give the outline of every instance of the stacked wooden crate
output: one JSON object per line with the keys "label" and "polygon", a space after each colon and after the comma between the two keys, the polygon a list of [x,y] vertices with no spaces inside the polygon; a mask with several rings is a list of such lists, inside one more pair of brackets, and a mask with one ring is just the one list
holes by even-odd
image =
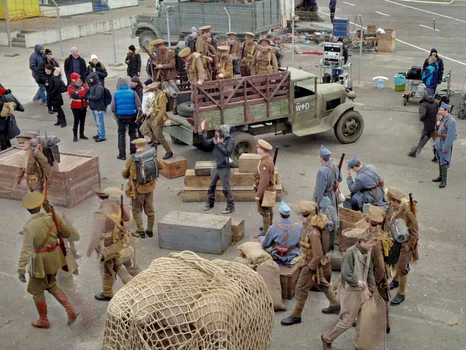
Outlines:
{"label": "stacked wooden crate", "polygon": [[[187,169],[185,174],[184,187],[181,193],[183,202],[203,202],[207,200],[207,192],[210,180],[211,169],[215,167],[215,162],[197,161],[194,169]],[[235,202],[246,202],[250,201],[254,202],[256,194],[253,187],[255,179],[254,173],[256,171],[260,158],[254,157],[242,162],[243,154],[240,158],[240,167],[231,169],[230,184]],[[216,191],[216,201],[224,202],[226,199],[223,193],[223,188],[220,181],[218,181]],[[276,187],[277,193],[277,201],[281,201],[282,191],[282,186],[279,180],[279,175],[277,169],[275,169],[275,178],[278,179]]]}

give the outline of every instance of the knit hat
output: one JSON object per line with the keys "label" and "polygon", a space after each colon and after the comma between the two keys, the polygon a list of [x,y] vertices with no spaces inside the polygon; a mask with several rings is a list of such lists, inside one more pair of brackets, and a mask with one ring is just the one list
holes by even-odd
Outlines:
{"label": "knit hat", "polygon": [[95,59],[99,60],[98,59],[98,58],[95,54],[91,54],[90,59],[92,61]]}
{"label": "knit hat", "polygon": [[72,82],[77,81],[75,80],[81,79],[81,76],[77,73],[72,73],[70,76]]}
{"label": "knit hat", "polygon": [[135,82],[139,84],[141,84],[141,82],[139,78],[140,77],[134,76],[131,80],[131,82]]}
{"label": "knit hat", "polygon": [[71,52],[76,51],[78,51],[78,48],[74,46],[70,49]]}
{"label": "knit hat", "polygon": [[134,52],[135,50],[136,52],[136,49],[134,45],[130,45],[128,48],[129,50]]}
{"label": "knit hat", "polygon": [[52,51],[49,49],[45,49],[45,55],[52,54]]}

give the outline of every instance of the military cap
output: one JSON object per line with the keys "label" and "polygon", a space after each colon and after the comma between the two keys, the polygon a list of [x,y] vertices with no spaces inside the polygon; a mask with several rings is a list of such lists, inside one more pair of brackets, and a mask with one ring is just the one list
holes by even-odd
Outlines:
{"label": "military cap", "polygon": [[145,145],[147,142],[145,138],[138,138],[136,139],[132,141],[131,140],[131,144],[138,145]]}
{"label": "military cap", "polygon": [[300,211],[302,214],[309,213],[310,213],[316,210],[317,208],[317,203],[312,201],[301,201],[298,203],[298,207]]}
{"label": "military cap", "polygon": [[329,160],[330,156],[331,156],[331,152],[322,144],[320,148],[320,157],[324,159],[325,160]]}
{"label": "military cap", "polygon": [[452,106],[444,102],[442,102],[440,106],[440,108],[441,108],[447,111],[451,111]]}
{"label": "military cap", "polygon": [[355,166],[356,166],[356,165],[359,161],[359,160],[356,156],[347,161],[348,166],[351,168]]}
{"label": "military cap", "polygon": [[218,46],[217,49],[219,51],[229,51],[229,47],[227,46]]}
{"label": "military cap", "polygon": [[269,151],[273,149],[272,145],[266,141],[262,139],[259,139],[258,142],[258,146],[264,149],[265,150]]}
{"label": "military cap", "polygon": [[164,40],[162,39],[157,39],[152,41],[149,43],[153,46],[156,46],[164,43]]}
{"label": "military cap", "polygon": [[22,133],[15,138],[19,139],[30,139],[35,138],[39,136],[37,133],[28,131],[29,132],[27,132]]}
{"label": "military cap", "polygon": [[191,54],[191,49],[188,47],[183,49],[178,53],[179,58],[180,57],[181,58],[185,58]]}
{"label": "military cap", "polygon": [[248,36],[255,37],[255,34],[251,32],[246,32],[245,35]]}
{"label": "military cap", "polygon": [[378,207],[373,205],[369,205],[367,217],[373,222],[377,223],[381,223],[383,222],[385,213],[384,210]]}
{"label": "military cap", "polygon": [[267,42],[267,43],[269,46],[271,42],[270,39],[266,38],[262,38],[258,41],[260,42],[258,43]]}
{"label": "military cap", "polygon": [[149,90],[154,90],[160,86],[161,84],[161,83],[157,81],[158,82],[154,82],[146,86],[146,89]]}
{"label": "military cap", "polygon": [[343,235],[350,238],[354,238],[358,240],[368,241],[373,236],[370,230],[366,228],[351,228],[353,229],[348,229],[344,230]]}
{"label": "military cap", "polygon": [[237,36],[237,33],[233,32],[229,32],[225,34],[228,36],[233,36],[231,35],[236,36]]}
{"label": "military cap", "polygon": [[289,206],[284,202],[282,201],[280,204],[279,209],[279,213],[285,216],[287,216],[291,215],[291,210]]}
{"label": "military cap", "polygon": [[208,26],[203,26],[198,29],[202,32],[210,31],[212,27],[211,25],[206,25]]}
{"label": "military cap", "polygon": [[44,196],[42,193],[38,192],[31,192],[29,193],[23,197],[22,202],[22,206],[26,209],[35,209],[41,207],[44,201]]}
{"label": "military cap", "polygon": [[388,187],[388,196],[398,201],[401,201],[405,196],[404,192],[400,189],[392,186],[393,187]]}
{"label": "military cap", "polygon": [[114,187],[105,188],[103,192],[108,196],[111,197],[119,197],[123,195],[125,193],[120,188]]}

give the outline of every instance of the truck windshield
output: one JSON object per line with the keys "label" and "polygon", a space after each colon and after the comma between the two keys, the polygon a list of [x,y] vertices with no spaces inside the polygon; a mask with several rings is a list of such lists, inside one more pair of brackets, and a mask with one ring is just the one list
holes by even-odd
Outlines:
{"label": "truck windshield", "polygon": [[295,84],[295,98],[310,96],[315,94],[314,89],[314,81],[315,80],[311,79],[309,80],[297,82]]}

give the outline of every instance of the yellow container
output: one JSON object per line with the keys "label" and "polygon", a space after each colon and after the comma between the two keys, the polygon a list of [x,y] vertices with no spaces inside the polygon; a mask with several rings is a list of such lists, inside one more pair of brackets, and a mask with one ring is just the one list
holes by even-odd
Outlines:
{"label": "yellow container", "polygon": [[[39,0],[5,0],[8,7],[8,13],[10,21],[21,20],[33,17],[37,17],[41,15],[40,14]],[[5,20],[5,11],[3,2],[0,2],[0,19]]]}

